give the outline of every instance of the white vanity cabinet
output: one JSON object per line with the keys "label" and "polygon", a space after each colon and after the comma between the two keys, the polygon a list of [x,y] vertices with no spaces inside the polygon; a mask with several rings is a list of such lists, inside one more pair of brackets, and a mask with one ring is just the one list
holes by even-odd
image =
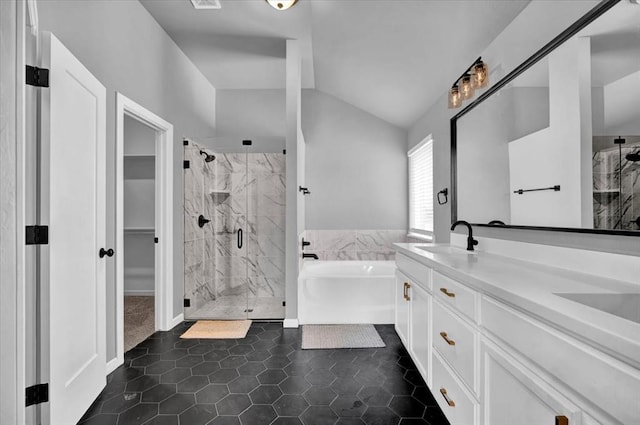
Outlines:
{"label": "white vanity cabinet", "polygon": [[495,424],[576,425],[581,424],[582,414],[579,408],[569,400],[560,392],[550,386],[516,360],[506,351],[488,340],[483,340],[481,351],[483,367],[482,416],[483,424]]}
{"label": "white vanity cabinet", "polygon": [[404,257],[398,260],[400,266],[396,276],[396,315],[395,328],[421,374],[428,385],[431,369],[431,320],[432,298],[430,294],[431,270],[427,267]]}
{"label": "white vanity cabinet", "polygon": [[501,299],[485,289],[479,289],[467,280],[454,278],[458,272],[433,260],[422,262],[399,252],[396,258],[398,270],[397,290],[396,329],[439,405],[453,425],[501,425],[511,424],[534,425],[640,425],[640,370],[581,340],[577,336],[540,319],[536,314]]}

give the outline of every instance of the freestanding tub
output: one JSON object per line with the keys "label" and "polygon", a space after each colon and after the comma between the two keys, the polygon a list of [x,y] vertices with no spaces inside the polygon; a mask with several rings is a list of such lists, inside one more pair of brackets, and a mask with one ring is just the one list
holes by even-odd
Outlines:
{"label": "freestanding tub", "polygon": [[394,323],[394,305],[395,261],[306,261],[299,277],[298,304],[298,319],[300,324],[353,324],[357,323],[388,324]]}

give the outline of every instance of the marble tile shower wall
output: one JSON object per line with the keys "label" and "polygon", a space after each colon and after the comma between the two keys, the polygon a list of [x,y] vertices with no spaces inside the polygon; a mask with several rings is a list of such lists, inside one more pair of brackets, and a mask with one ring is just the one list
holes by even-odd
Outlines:
{"label": "marble tile shower wall", "polygon": [[[186,309],[187,314],[222,296],[245,295],[249,290],[248,297],[275,297],[284,299],[285,241],[285,160],[282,154],[213,153],[217,158],[208,164],[200,154],[200,146],[191,143],[185,149],[185,160],[190,160],[190,168],[185,169],[184,179],[185,249],[185,298],[191,299],[191,307]],[[242,249],[237,248],[238,229],[243,229],[244,243]],[[201,214],[211,221],[202,228],[198,227],[198,218]]]}
{"label": "marble tile shower wall", "polygon": [[395,251],[392,244],[396,242],[407,242],[407,230],[306,230],[304,238],[312,243],[304,251],[317,254],[320,260],[328,261],[341,260],[395,260]]}
{"label": "marble tile shower wall", "polygon": [[[593,159],[594,227],[598,229],[609,229],[640,230],[640,226],[636,222],[640,217],[640,163],[627,160],[625,156],[640,149],[639,147],[622,147],[622,169],[620,170],[619,152],[617,150],[594,152]],[[620,181],[620,172],[623,179]]]}

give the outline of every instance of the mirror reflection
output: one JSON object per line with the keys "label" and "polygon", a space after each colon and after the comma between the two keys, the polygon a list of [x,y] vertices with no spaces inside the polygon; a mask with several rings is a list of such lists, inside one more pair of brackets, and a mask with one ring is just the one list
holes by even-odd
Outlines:
{"label": "mirror reflection", "polygon": [[456,121],[456,137],[457,217],[483,224],[498,220],[508,225],[565,228],[640,231],[640,25],[640,7],[630,2],[620,2]]}

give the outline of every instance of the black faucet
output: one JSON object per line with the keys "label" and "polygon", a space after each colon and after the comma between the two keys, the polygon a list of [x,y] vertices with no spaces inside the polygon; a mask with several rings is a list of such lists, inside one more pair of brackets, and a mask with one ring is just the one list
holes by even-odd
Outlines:
{"label": "black faucet", "polygon": [[302,256],[303,259],[308,258],[312,258],[316,260],[318,260],[319,259],[317,255],[318,254],[308,253],[303,253]]}
{"label": "black faucet", "polygon": [[454,222],[451,227],[451,231],[452,231],[460,224],[462,224],[466,226],[468,230],[467,244],[467,248],[465,248],[469,251],[474,251],[474,246],[478,244],[478,241],[474,239],[473,238],[472,230],[472,226],[467,222],[463,220],[459,220],[455,222]]}

